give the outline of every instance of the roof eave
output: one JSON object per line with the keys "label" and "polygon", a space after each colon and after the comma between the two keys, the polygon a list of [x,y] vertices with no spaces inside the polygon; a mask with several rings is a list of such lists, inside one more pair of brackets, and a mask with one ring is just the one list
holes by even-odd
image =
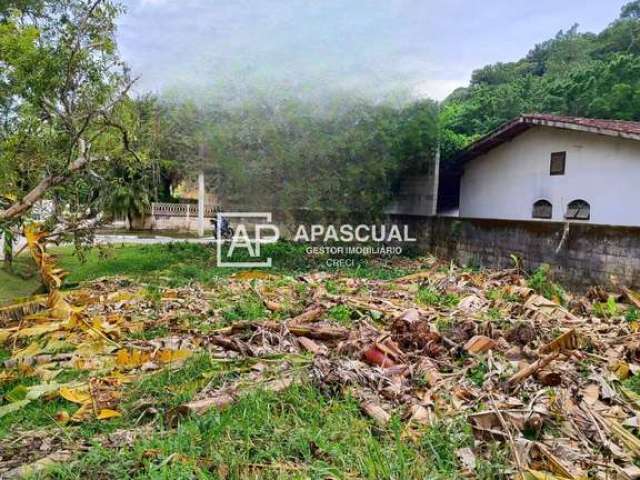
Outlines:
{"label": "roof eave", "polygon": [[571,123],[537,118],[529,118],[525,120],[534,126],[545,126],[570,130],[579,131],[596,134],[613,137],[615,137],[640,141],[640,134],[628,132],[624,132],[608,129],[583,125],[579,125]]}
{"label": "roof eave", "polygon": [[469,146],[454,158],[454,163],[460,166],[480,156],[485,154],[494,148],[514,138],[533,126],[543,126],[584,132],[613,137],[640,141],[640,134],[625,132],[609,129],[576,124],[562,121],[545,119],[534,116],[523,115],[501,126],[475,142]]}

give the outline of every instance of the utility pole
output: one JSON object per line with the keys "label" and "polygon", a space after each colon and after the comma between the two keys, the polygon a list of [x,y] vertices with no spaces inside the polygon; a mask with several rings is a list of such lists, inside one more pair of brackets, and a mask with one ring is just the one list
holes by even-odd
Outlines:
{"label": "utility pole", "polygon": [[205,198],[205,190],[204,167],[208,155],[206,143],[200,143],[200,152],[201,168],[200,172],[198,176],[198,233],[200,237],[204,237],[204,220]]}
{"label": "utility pole", "polygon": [[204,219],[205,197],[205,190],[204,173],[201,171],[198,176],[198,224],[199,236],[202,237],[204,236]]}
{"label": "utility pole", "polygon": [[440,172],[441,150],[440,138],[438,138],[436,148],[434,154],[434,161],[433,184],[433,198],[431,210],[430,215],[434,216],[437,215],[440,181]]}

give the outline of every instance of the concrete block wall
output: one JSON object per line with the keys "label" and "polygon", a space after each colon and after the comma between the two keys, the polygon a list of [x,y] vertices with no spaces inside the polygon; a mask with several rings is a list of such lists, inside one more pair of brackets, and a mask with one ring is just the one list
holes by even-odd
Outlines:
{"label": "concrete block wall", "polygon": [[554,278],[568,288],[583,289],[593,285],[615,286],[622,285],[640,289],[640,228],[597,225],[586,223],[571,223],[561,247],[557,250],[565,231],[565,222],[543,222],[432,217],[392,216],[392,222],[407,224],[418,239],[419,245],[423,250],[439,257],[453,260],[463,265],[473,265],[494,268],[507,268],[514,265],[512,254],[517,256],[523,268],[532,271],[544,263],[549,264]]}

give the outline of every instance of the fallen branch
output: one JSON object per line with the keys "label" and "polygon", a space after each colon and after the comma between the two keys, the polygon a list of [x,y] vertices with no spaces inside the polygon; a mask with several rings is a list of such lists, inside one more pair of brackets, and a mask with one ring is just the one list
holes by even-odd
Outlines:
{"label": "fallen branch", "polygon": [[510,388],[521,382],[529,377],[539,370],[543,368],[558,357],[560,353],[559,351],[556,351],[539,359],[535,362],[529,366],[521,370],[512,376],[507,380],[507,384]]}
{"label": "fallen branch", "polygon": [[286,327],[291,334],[298,337],[302,336],[313,339],[322,340],[342,340],[348,338],[349,334],[349,330],[341,327],[327,327],[323,326],[319,327],[295,325],[288,325],[288,326],[275,322],[264,322],[258,326],[274,331],[281,331],[283,327]]}
{"label": "fallen branch", "polygon": [[286,328],[293,335],[298,337],[303,336],[314,339],[321,340],[340,340],[348,338],[349,334],[349,330],[341,327],[315,326],[304,326],[296,324],[288,324],[272,321],[267,321],[263,322],[241,322],[225,328],[214,330],[213,333],[221,335],[230,335],[242,332],[248,330],[255,330],[259,328],[263,328],[272,331],[279,332]]}
{"label": "fallen branch", "polygon": [[322,307],[316,307],[309,309],[297,316],[292,318],[289,322],[290,325],[293,324],[309,323],[315,321],[321,317],[325,313],[325,309]]}

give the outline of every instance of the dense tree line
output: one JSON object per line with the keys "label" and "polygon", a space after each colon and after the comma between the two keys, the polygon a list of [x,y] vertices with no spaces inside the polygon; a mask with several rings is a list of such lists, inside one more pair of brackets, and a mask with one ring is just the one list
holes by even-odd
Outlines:
{"label": "dense tree line", "polygon": [[202,169],[207,175],[209,186],[228,206],[235,208],[254,208],[265,206],[275,209],[305,208],[310,209],[330,209],[337,212],[358,211],[364,213],[380,213],[405,171],[425,169],[433,159],[437,136],[437,105],[429,100],[408,106],[374,105],[368,102],[344,99],[319,105],[297,100],[271,102],[267,99],[254,98],[241,105],[222,107],[218,105],[197,106],[187,103],[172,104],[152,99],[144,100],[153,103],[163,119],[164,137],[173,139],[160,147],[159,156],[174,161],[169,164],[180,175],[168,176],[168,180],[192,176]]}

